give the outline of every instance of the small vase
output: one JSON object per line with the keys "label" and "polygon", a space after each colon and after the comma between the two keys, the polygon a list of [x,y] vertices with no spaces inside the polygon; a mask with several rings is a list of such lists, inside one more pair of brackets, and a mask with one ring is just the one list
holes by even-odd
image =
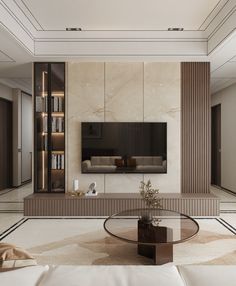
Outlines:
{"label": "small vase", "polygon": [[141,214],[141,218],[140,218],[142,222],[147,223],[152,223],[153,219],[152,213],[149,211],[145,211]]}

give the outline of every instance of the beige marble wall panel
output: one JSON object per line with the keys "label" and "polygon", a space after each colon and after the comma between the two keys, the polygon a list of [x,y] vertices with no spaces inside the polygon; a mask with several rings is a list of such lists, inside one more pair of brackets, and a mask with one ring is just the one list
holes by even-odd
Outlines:
{"label": "beige marble wall panel", "polygon": [[[160,188],[161,192],[180,192],[180,65],[176,63],[129,63],[69,63],[68,66],[67,116],[67,136],[66,140],[67,156],[67,190],[71,190],[73,179],[78,178],[80,183],[80,188],[86,190],[89,184],[95,180],[97,183],[97,191],[102,192],[137,192],[141,180],[151,178],[153,185]],[[151,122],[164,121],[168,123],[168,174],[127,174],[81,174],[81,121],[100,121],[121,122],[123,121],[140,122],[144,121]]]}
{"label": "beige marble wall panel", "polygon": [[[143,122],[143,63],[105,63],[105,121],[109,122],[136,122]],[[105,177],[105,192],[112,192],[116,193],[125,192],[137,192],[139,182],[142,178],[142,175],[132,174],[107,174]]]}
{"label": "beige marble wall panel", "polygon": [[169,193],[169,192],[180,193],[180,63],[145,63],[144,68],[144,121],[149,122],[167,122],[167,174],[144,174],[145,181],[150,178],[154,186],[160,188],[160,192]]}
{"label": "beige marble wall panel", "polygon": [[143,121],[143,63],[105,63],[105,121],[116,121],[120,122],[129,121]]}
{"label": "beige marble wall panel", "polygon": [[143,179],[143,175],[141,174],[106,174],[105,177],[105,193],[137,193],[139,190],[140,183]]}
{"label": "beige marble wall panel", "polygon": [[104,190],[104,175],[97,175],[81,174],[81,122],[86,121],[104,121],[104,63],[68,63],[67,70],[68,75],[67,88],[67,109],[66,113],[67,117],[67,173],[67,190],[72,190],[72,185],[73,179],[78,178],[81,189],[87,189],[87,187],[91,182],[96,181],[98,186],[98,191],[103,192]]}

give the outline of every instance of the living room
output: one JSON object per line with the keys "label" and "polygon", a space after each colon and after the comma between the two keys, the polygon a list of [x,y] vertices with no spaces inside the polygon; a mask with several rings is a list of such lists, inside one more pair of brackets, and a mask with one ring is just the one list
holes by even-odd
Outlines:
{"label": "living room", "polygon": [[[2,268],[20,268],[11,272],[11,276],[6,272],[0,274],[0,279],[7,285],[12,285],[28,273],[36,273],[28,285],[35,285],[42,279],[41,285],[52,285],[62,276],[73,284],[80,275],[84,285],[94,282],[86,277],[86,271],[93,273],[91,277],[105,284],[101,274],[113,273],[106,283],[126,283],[133,285],[139,283],[134,278],[141,268],[155,277],[162,271],[170,272],[160,285],[182,285],[181,276],[187,285],[204,285],[198,269],[210,279],[216,279],[220,269],[229,273],[218,279],[218,283],[230,285],[235,277],[235,202],[236,184],[233,170],[236,160],[233,130],[235,118],[235,12],[235,1],[181,1],[180,7],[174,8],[170,0],[163,4],[152,0],[149,7],[142,1],[122,3],[103,1],[98,7],[95,0],[93,11],[83,0],[76,3],[50,3],[27,0],[1,3],[1,59],[0,68],[1,96],[22,110],[19,117],[13,121],[13,138],[17,124],[24,128],[31,119],[23,118],[25,105],[23,92],[32,95],[32,119],[34,127],[30,139],[34,138],[32,145],[23,128],[19,128],[18,144],[12,143],[12,160],[12,166],[20,179],[17,185],[14,180],[0,192],[0,239],[5,248],[2,257]],[[32,163],[32,181],[22,179],[22,170],[29,170],[16,160],[27,142],[28,157]],[[144,231],[140,228],[150,226],[157,236],[154,241],[150,231]],[[150,279],[149,285],[154,285],[156,279]],[[129,13],[133,7],[137,13]],[[140,240],[143,232],[145,240]],[[150,266],[156,263],[163,266]],[[68,16],[63,14],[67,8]],[[115,271],[121,275],[118,279]]]}

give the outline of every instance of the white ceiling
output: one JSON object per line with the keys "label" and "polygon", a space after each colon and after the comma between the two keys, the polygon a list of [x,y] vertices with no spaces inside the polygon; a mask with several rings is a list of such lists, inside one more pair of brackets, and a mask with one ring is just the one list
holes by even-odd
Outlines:
{"label": "white ceiling", "polygon": [[[31,88],[32,61],[207,61],[211,61],[212,93],[236,82],[236,0],[129,0],[42,0],[38,1],[32,0],[0,0],[0,81],[13,87],[17,85]],[[66,27],[81,27],[83,32],[65,32]],[[184,27],[184,32],[171,32],[167,31],[169,27]]]}
{"label": "white ceiling", "polygon": [[170,27],[183,27],[187,30],[197,30],[201,28],[209,14],[215,10],[221,1],[217,0],[127,0],[59,0],[42,0],[38,1],[24,0],[24,2],[43,30],[64,30],[68,27],[80,27],[84,30],[166,30]]}

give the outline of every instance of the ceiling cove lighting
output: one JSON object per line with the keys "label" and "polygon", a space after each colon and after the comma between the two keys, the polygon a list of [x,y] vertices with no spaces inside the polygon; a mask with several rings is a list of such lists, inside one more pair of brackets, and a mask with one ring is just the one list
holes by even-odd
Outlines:
{"label": "ceiling cove lighting", "polygon": [[184,29],[185,28],[172,27],[167,29],[169,30],[167,31],[183,31]]}
{"label": "ceiling cove lighting", "polygon": [[70,27],[65,29],[67,30],[65,31],[82,31],[82,28]]}

